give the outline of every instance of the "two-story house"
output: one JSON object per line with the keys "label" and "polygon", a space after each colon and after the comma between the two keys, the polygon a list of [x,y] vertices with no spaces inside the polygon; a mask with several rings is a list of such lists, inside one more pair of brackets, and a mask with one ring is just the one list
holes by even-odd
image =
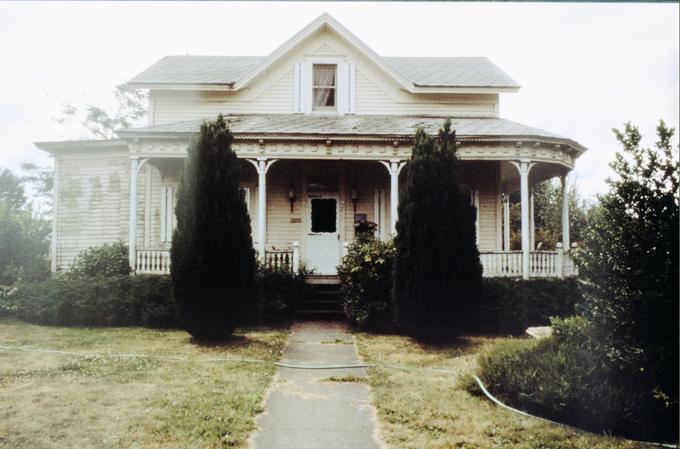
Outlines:
{"label": "two-story house", "polygon": [[[477,236],[485,276],[559,276],[571,273],[567,201],[563,203],[563,251],[534,251],[531,186],[557,176],[564,180],[585,148],[573,140],[498,117],[501,93],[518,91],[519,85],[488,59],[480,57],[384,57],[377,54],[329,15],[323,14],[267,56],[167,56],[130,80],[128,85],[149,91],[149,126],[121,131],[117,140],[41,142],[35,145],[55,156],[55,183],[52,270],[66,270],[80,251],[90,246],[121,240],[129,243],[131,266],[138,272],[168,273],[176,188],[189,143],[202,121],[223,113],[235,137],[233,148],[242,162],[242,183],[252,222],[253,240],[260,256],[269,263],[303,264],[321,274],[334,274],[346,244],[354,239],[354,222],[363,219],[375,221],[379,238],[386,239],[395,233],[401,169],[407,165],[417,127],[434,134],[448,117],[457,133],[463,173],[477,211]],[[512,191],[521,190],[522,251],[510,251],[508,197]]]}

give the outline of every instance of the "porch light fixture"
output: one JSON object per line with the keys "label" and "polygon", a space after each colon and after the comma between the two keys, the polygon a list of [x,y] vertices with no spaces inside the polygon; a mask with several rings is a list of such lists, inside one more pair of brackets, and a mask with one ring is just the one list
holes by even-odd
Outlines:
{"label": "porch light fixture", "polygon": [[351,199],[353,206],[353,210],[355,214],[356,212],[356,205],[358,197],[358,193],[356,185],[353,185],[351,191]]}
{"label": "porch light fixture", "polygon": [[296,199],[296,194],[294,186],[292,182],[289,184],[288,197],[290,205],[290,212],[293,213],[294,203]]}

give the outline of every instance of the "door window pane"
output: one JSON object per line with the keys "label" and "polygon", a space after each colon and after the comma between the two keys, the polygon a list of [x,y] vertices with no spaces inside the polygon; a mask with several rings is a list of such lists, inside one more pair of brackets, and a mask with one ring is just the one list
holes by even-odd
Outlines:
{"label": "door window pane", "polygon": [[318,233],[332,233],[336,232],[336,200],[331,198],[317,198],[311,200],[312,213],[311,214],[311,232]]}

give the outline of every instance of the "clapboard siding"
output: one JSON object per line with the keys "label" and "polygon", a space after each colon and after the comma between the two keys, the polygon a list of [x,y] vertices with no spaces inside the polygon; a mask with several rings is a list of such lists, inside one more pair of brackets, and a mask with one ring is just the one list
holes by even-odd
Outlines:
{"label": "clapboard siding", "polygon": [[492,161],[465,161],[462,166],[462,175],[465,183],[472,189],[478,191],[479,199],[479,241],[478,246],[480,251],[495,251],[500,250],[497,246],[498,218],[497,214],[498,184],[498,174],[499,166],[498,162]]}
{"label": "clapboard siding", "polygon": [[437,98],[428,100],[425,95],[414,95],[408,94],[397,100],[388,94],[385,83],[373,81],[357,68],[356,77],[356,113],[364,115],[430,115],[434,114],[449,115],[457,117],[495,117],[497,95],[445,95],[429,96]]}
{"label": "clapboard siding", "polygon": [[59,165],[58,189],[59,207],[56,220],[57,244],[57,261],[56,266],[58,270],[68,269],[78,254],[89,247],[119,241],[127,241],[129,209],[129,160],[125,152],[110,151],[104,156],[96,156],[82,155],[60,158]]}
{"label": "clapboard siding", "polygon": [[219,113],[227,114],[244,113],[279,114],[293,113],[293,73],[292,68],[257,95],[251,90],[236,93],[224,92],[210,92],[162,91],[154,91],[153,98],[154,124],[160,124],[214,117]]}
{"label": "clapboard siding", "polygon": [[293,241],[298,241],[302,240],[303,224],[302,214],[304,210],[298,198],[295,202],[293,212],[291,213],[288,195],[289,187],[291,183],[299,189],[300,181],[300,163],[295,161],[281,161],[274,164],[268,173],[267,194],[267,248],[290,248]]}

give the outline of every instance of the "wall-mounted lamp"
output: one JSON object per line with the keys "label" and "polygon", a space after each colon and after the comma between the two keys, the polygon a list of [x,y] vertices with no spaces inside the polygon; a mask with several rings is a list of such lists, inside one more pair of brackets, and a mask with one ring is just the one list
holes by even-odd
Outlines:
{"label": "wall-mounted lamp", "polygon": [[356,205],[358,197],[358,193],[356,185],[353,185],[351,191],[351,199],[353,206],[353,210],[356,214]]}
{"label": "wall-mounted lamp", "polygon": [[295,203],[296,198],[296,194],[295,189],[293,183],[289,183],[288,197],[290,205],[290,212],[293,213],[294,201]]}

